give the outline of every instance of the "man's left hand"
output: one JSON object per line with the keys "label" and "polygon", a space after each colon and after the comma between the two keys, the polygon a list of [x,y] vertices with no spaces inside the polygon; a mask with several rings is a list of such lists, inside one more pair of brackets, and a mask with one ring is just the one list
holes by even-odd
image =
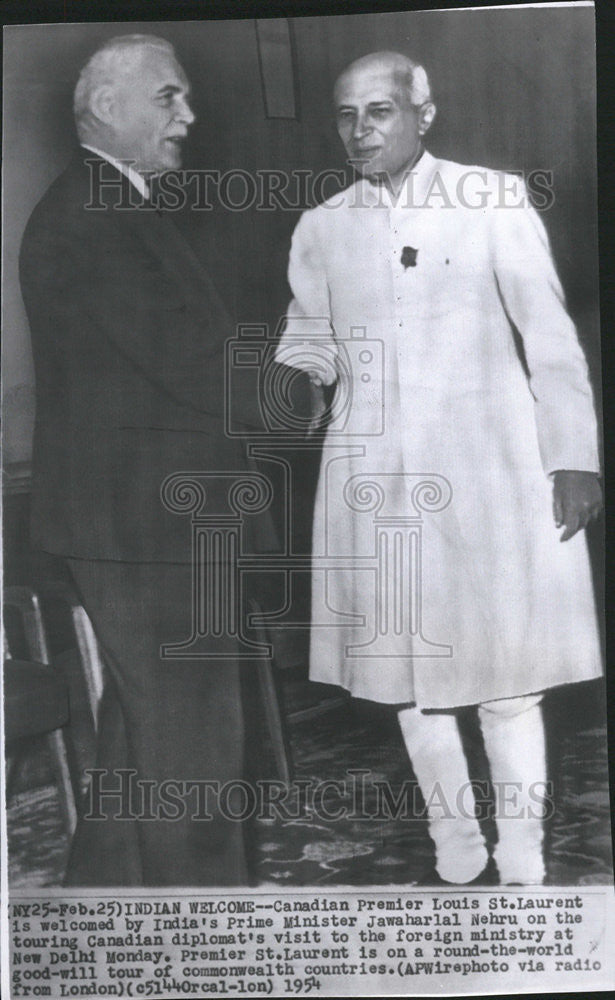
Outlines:
{"label": "man's left hand", "polygon": [[568,470],[559,470],[553,474],[553,508],[556,527],[564,525],[565,529],[560,538],[562,542],[569,540],[580,530],[586,527],[589,521],[597,517],[603,506],[601,487],[597,475],[591,472]]}

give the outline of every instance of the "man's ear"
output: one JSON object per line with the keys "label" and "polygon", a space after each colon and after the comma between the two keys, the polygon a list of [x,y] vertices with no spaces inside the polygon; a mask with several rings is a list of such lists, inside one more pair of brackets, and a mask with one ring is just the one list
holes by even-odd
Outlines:
{"label": "man's ear", "polygon": [[418,126],[419,134],[423,135],[427,132],[435,117],[436,113],[436,106],[431,102],[426,102],[420,107]]}
{"label": "man's ear", "polygon": [[113,88],[109,85],[102,85],[93,92],[91,99],[90,106],[91,113],[101,122],[108,125],[112,124],[114,119],[115,95]]}

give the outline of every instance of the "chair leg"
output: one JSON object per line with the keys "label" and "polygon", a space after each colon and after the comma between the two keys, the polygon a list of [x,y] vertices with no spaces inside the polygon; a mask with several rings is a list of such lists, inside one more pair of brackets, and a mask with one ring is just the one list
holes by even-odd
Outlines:
{"label": "chair leg", "polygon": [[68,583],[54,581],[44,583],[41,587],[41,594],[46,606],[46,614],[50,615],[52,607],[57,612],[59,607],[70,619],[74,639],[79,655],[95,732],[97,724],[97,711],[104,684],[104,667],[97,639],[86,611],[79,603],[79,599],[73,588]]}
{"label": "chair leg", "polygon": [[[59,793],[61,811],[67,831],[70,836],[74,833],[77,821],[77,808],[76,803],[80,795],[78,771],[76,765],[74,748],[70,736],[70,731],[56,730],[47,734],[46,740],[50,750]],[[38,595],[28,587],[8,587],[3,594],[4,607],[14,607],[20,614],[28,650],[28,658],[46,664],[50,663],[49,650]],[[10,779],[14,782],[15,775],[14,768]]]}
{"label": "chair leg", "polygon": [[90,619],[82,606],[75,605],[70,608],[78,649],[83,667],[95,732],[97,728],[97,712],[104,685],[103,665],[97,640]]}
{"label": "chair leg", "polygon": [[28,587],[22,586],[6,587],[3,593],[3,603],[5,607],[12,607],[19,613],[27,646],[27,658],[47,664],[49,660],[48,646],[42,619],[39,600],[37,594]]}
{"label": "chair leg", "polygon": [[56,730],[47,735],[48,746],[51,752],[52,758],[59,794],[61,812],[68,833],[72,838],[77,822],[77,815],[76,796],[73,777],[74,771],[69,760],[69,754],[62,730]]}

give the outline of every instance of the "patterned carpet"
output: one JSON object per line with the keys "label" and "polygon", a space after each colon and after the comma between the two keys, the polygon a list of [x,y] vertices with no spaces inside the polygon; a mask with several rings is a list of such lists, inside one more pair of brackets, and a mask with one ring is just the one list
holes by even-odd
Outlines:
{"label": "patterned carpet", "polygon": [[[278,815],[261,816],[253,825],[256,883],[281,886],[410,885],[423,878],[434,860],[424,818],[419,815],[390,817],[383,805],[380,782],[387,782],[392,796],[399,796],[404,787],[412,793],[413,779],[392,711],[359,702],[349,702],[334,710],[291,726],[290,737],[295,769],[294,781]],[[559,885],[603,884],[612,880],[612,868],[606,738],[602,684],[588,684],[552,693],[545,702],[550,772],[554,787],[555,810],[547,829],[548,883]],[[32,750],[25,787],[9,803],[10,882],[13,888],[60,885],[67,851],[55,788],[49,784],[44,748],[40,744]],[[472,712],[461,721],[473,779],[486,779],[486,765]],[[485,813],[482,818],[487,839],[493,842],[494,826]],[[362,783],[362,804],[350,799],[353,784]],[[298,694],[291,688],[285,692],[291,710]]]}

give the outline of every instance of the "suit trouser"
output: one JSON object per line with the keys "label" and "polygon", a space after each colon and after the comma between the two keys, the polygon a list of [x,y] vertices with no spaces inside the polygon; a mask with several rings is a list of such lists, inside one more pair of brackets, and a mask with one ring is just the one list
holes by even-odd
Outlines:
{"label": "suit trouser", "polygon": [[[85,816],[80,819],[72,845],[66,877],[67,885],[246,885],[247,879],[242,820],[242,798],[235,783],[243,777],[244,733],[240,671],[237,659],[215,660],[161,659],[160,644],[184,642],[191,634],[191,569],[189,565],[120,563],[108,561],[69,560],[69,568],[101,646],[108,673],[99,709],[96,768],[101,771],[89,787]],[[219,797],[215,788],[189,788],[183,783],[212,781],[227,792]],[[130,781],[130,818],[113,818],[127,813],[124,793]],[[228,652],[234,652],[233,642],[227,641]]]}

